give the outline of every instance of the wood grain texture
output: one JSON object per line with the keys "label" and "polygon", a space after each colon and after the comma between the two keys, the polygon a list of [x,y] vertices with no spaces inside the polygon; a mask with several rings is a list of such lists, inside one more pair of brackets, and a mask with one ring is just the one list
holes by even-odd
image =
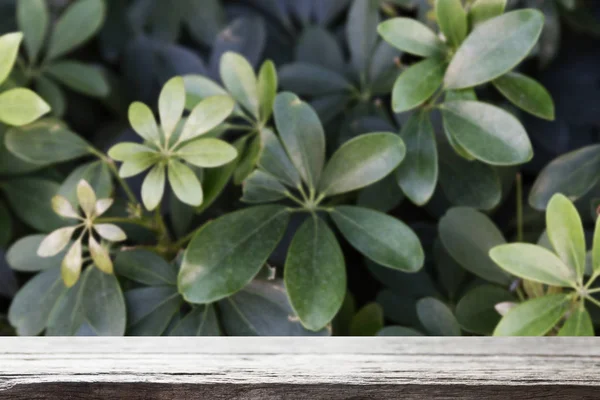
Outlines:
{"label": "wood grain texture", "polygon": [[600,399],[600,342],[594,338],[402,338],[380,337],[376,338],[5,338],[0,340],[0,398],[15,399],[317,399],[505,399],[511,397],[518,399],[550,398],[563,399]]}

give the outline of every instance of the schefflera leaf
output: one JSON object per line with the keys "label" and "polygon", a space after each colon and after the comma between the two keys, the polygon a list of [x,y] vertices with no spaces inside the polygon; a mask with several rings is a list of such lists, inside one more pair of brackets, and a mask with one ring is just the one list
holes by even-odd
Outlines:
{"label": "schefflera leaf", "polygon": [[595,335],[593,323],[589,312],[584,307],[580,305],[569,315],[564,324],[557,334],[560,336],[593,336]]}
{"label": "schefflera leaf", "polygon": [[289,220],[289,213],[284,206],[268,205],[245,209],[228,214],[206,224],[192,239],[185,252],[178,278],[178,289],[185,299],[191,303],[206,304],[219,300],[237,292],[250,282],[264,264],[283,236]]}
{"label": "schefflera leaf", "polygon": [[4,82],[9,75],[17,58],[19,47],[23,38],[23,34],[19,32],[11,33],[0,36],[0,85]]}
{"label": "schefflera leaf", "polygon": [[544,23],[544,17],[541,12],[531,9],[524,9],[510,12],[490,20],[482,24],[469,35],[456,52],[446,72],[444,83],[445,89],[461,89],[471,87],[491,81],[508,72],[520,63],[527,55],[535,45],[541,33]]}
{"label": "schefflera leaf", "polygon": [[342,305],[346,290],[346,274],[343,254],[334,234],[323,220],[313,213],[300,227],[292,240],[285,263],[284,276],[285,286],[288,292],[291,305],[305,328],[314,331],[320,330],[332,320]]}
{"label": "schefflera leaf", "polygon": [[559,294],[549,295],[526,301],[511,309],[501,320],[494,332],[494,336],[542,336],[549,332],[559,321],[567,311],[569,306],[569,295]]}
{"label": "schefflera leaf", "polygon": [[392,108],[395,113],[399,113],[407,111],[421,105],[429,99],[441,85],[443,80],[446,64],[443,59],[432,57],[411,66],[400,74],[394,85],[392,92]]}
{"label": "schefflera leaf", "polygon": [[405,52],[419,56],[425,57],[438,56],[443,56],[447,50],[446,46],[430,28],[420,22],[410,18],[405,18],[393,18],[379,24],[377,30],[384,40],[393,46]]}
{"label": "schefflera leaf", "polygon": [[435,9],[438,23],[442,32],[451,46],[458,47],[463,41],[467,35],[468,27],[467,15],[460,0],[436,0]]}
{"label": "schefflera leaf", "polygon": [[423,249],[417,235],[404,223],[392,217],[380,212],[360,207],[350,206],[340,206],[332,209],[330,215],[344,237],[358,250],[363,254],[380,265],[405,272],[415,272],[422,268],[425,258]]}
{"label": "schefflera leaf", "polygon": [[492,82],[496,89],[515,105],[525,111],[540,118],[552,121],[555,117],[555,109],[553,99],[546,89],[539,83],[531,78],[521,74],[512,72],[514,73],[508,73],[496,79]]}
{"label": "schefflera leaf", "polygon": [[378,132],[358,136],[346,142],[334,153],[324,169],[319,185],[319,194],[330,196],[356,190],[374,183],[384,178],[397,167],[404,158],[406,153],[406,148],[401,138],[394,133]]}

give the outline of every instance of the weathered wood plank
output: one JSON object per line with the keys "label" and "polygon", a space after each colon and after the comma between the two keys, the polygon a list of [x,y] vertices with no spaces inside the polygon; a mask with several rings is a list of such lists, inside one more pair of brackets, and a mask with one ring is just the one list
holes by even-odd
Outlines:
{"label": "weathered wood plank", "polygon": [[445,399],[457,398],[497,399],[511,397],[522,399],[539,398],[576,399],[600,397],[600,342],[594,338],[382,338],[8,338],[0,340],[0,398],[29,399],[55,398],[118,399],[317,399],[411,399],[422,398]]}

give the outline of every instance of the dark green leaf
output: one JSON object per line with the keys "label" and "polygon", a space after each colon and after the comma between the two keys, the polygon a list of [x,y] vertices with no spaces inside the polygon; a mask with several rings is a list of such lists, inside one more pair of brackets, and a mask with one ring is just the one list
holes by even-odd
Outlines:
{"label": "dark green leaf", "polygon": [[62,251],[53,257],[40,257],[36,254],[41,243],[46,236],[44,235],[30,235],[22,238],[15,242],[8,250],[6,255],[6,259],[11,268],[18,271],[32,272],[45,270],[60,267],[62,260],[65,256],[66,250]]}
{"label": "dark green leaf", "polygon": [[387,213],[396,207],[403,201],[404,197],[402,190],[400,189],[394,172],[385,178],[361,190],[359,193],[356,204],[359,206],[376,210]]}
{"label": "dark green leaf", "polygon": [[127,250],[119,252],[114,262],[114,266],[116,273],[134,281],[148,285],[176,285],[177,281],[177,271],[167,262],[161,257],[155,253],[145,250],[135,249],[133,250]]}
{"label": "dark green leaf", "polygon": [[555,116],[555,110],[554,103],[550,94],[543,86],[536,81],[524,75],[517,73],[508,73],[498,78],[493,81],[494,86],[509,100],[518,107],[534,115],[547,120],[554,120]]}
{"label": "dark green leaf", "polygon": [[421,299],[417,303],[417,312],[421,323],[427,332],[429,334],[433,336],[461,336],[461,330],[457,321],[448,306],[435,298],[429,297]]}
{"label": "dark green leaf", "polygon": [[507,0],[475,0],[471,6],[469,10],[469,21],[472,27],[476,27],[483,22],[503,14],[506,6]]}
{"label": "dark green leaf", "polygon": [[128,316],[127,321],[127,334],[133,336],[159,336],[163,334],[172,319],[179,310],[182,303],[181,297],[174,286],[153,286],[130,290],[125,293],[125,298]]}
{"label": "dark green leaf", "polygon": [[399,326],[387,326],[380,330],[377,334],[377,336],[423,336],[423,334],[415,329]]}
{"label": "dark green leaf", "polygon": [[215,308],[213,305],[195,307],[177,324],[169,334],[171,336],[220,336],[220,329]]}
{"label": "dark green leaf", "polygon": [[455,313],[457,320],[463,329],[469,332],[484,335],[491,335],[501,318],[495,308],[496,304],[509,301],[515,301],[514,297],[505,289],[491,285],[483,285],[475,288],[466,293],[457,304]]}
{"label": "dark green leaf", "polygon": [[380,21],[379,14],[379,0],[354,0],[349,10],[346,26],[346,37],[350,53],[352,63],[357,71],[362,74],[366,73],[367,67],[375,45],[377,40],[377,32],[376,28]]}
{"label": "dark green leaf", "polygon": [[269,174],[259,170],[252,172],[243,184],[243,196],[241,200],[248,203],[262,203],[276,201],[285,197],[285,193],[287,190],[278,180]]}
{"label": "dark green leaf", "polygon": [[66,99],[63,90],[53,81],[40,75],[35,81],[35,86],[37,93],[49,104],[52,114],[60,119],[64,114],[66,110]]}
{"label": "dark green leaf", "polygon": [[300,177],[297,169],[295,168],[277,136],[269,129],[261,129],[260,135],[263,148],[257,163],[259,167],[263,169],[271,175],[277,178],[283,183],[295,188],[300,184]]}
{"label": "dark green leaf", "polygon": [[342,75],[333,70],[328,69],[319,65],[297,62],[282,67],[279,72],[282,87],[290,91],[300,95],[319,96],[352,90],[352,84]]}
{"label": "dark green leaf", "polygon": [[341,71],[344,67],[344,58],[341,47],[336,40],[335,36],[322,27],[318,26],[309,26],[302,32],[295,50],[295,58],[298,62],[322,66],[332,71]]}
{"label": "dark green leaf", "polygon": [[31,0],[27,1],[17,1],[17,20],[19,28],[24,34],[24,40],[30,64],[34,64],[43,45],[50,17],[47,5],[45,0]]}
{"label": "dark green leaf", "polygon": [[357,314],[353,318],[350,329],[350,336],[376,336],[379,331],[383,328],[384,322],[384,318],[383,311],[380,305],[376,303],[369,303],[359,310]]}
{"label": "dark green leaf", "polygon": [[50,65],[47,69],[48,74],[62,84],[75,91],[87,95],[97,97],[104,97],[109,94],[110,88],[107,81],[102,72],[99,68],[94,67],[75,61],[62,61]]}

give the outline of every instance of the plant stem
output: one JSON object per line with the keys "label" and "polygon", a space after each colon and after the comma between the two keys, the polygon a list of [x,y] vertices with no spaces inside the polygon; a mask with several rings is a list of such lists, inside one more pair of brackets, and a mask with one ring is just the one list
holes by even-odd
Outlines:
{"label": "plant stem", "polygon": [[138,203],[137,199],[133,192],[129,186],[125,181],[119,174],[113,160],[108,157],[103,153],[96,149],[90,146],[88,150],[89,152],[97,157],[108,166],[109,169],[121,186],[126,194],[130,202],[137,205]]}
{"label": "plant stem", "polygon": [[595,272],[594,272],[592,276],[590,278],[587,283],[584,287],[586,290],[591,286],[600,275],[600,270]]}
{"label": "plant stem", "polygon": [[125,217],[100,217],[94,220],[95,223],[121,223],[132,224],[140,226],[149,229],[153,229],[155,228],[152,223],[147,222],[140,219],[137,219]]}
{"label": "plant stem", "polygon": [[303,207],[305,206],[304,202],[298,198],[288,191],[287,191],[283,193],[285,194],[284,195],[296,203]]}
{"label": "plant stem", "polygon": [[594,289],[588,290],[587,293],[590,294],[596,293],[600,292],[600,288],[596,288]]}
{"label": "plant stem", "polygon": [[155,224],[157,229],[158,235],[159,245],[166,245],[170,244],[170,240],[169,233],[161,213],[161,208],[162,202],[155,208]]}
{"label": "plant stem", "polygon": [[517,222],[517,242],[523,242],[523,218],[522,185],[522,177],[520,171],[516,175],[516,210],[517,216],[516,214]]}

